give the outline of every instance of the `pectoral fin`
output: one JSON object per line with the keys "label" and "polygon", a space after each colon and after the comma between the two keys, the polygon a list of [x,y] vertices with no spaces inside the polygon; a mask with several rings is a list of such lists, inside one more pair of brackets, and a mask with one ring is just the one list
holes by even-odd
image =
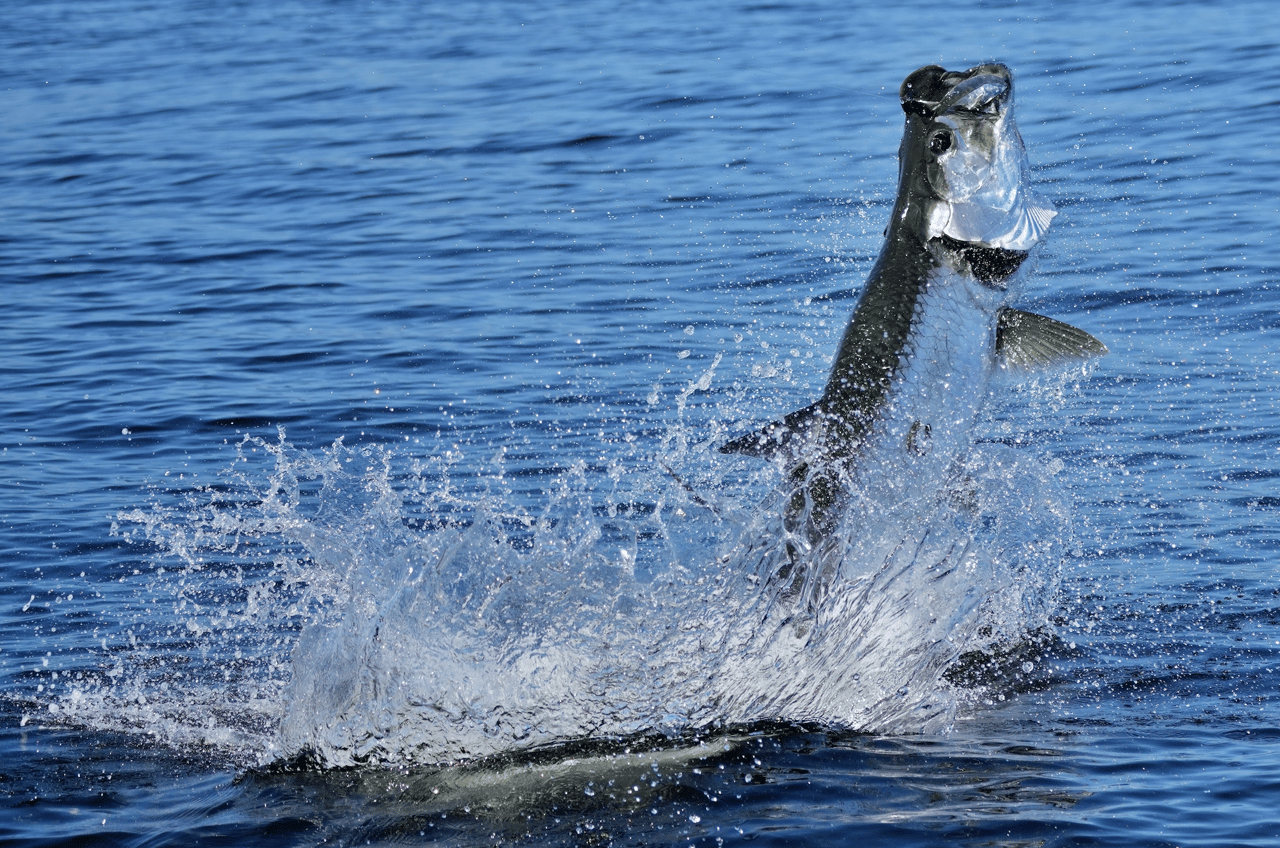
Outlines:
{"label": "pectoral fin", "polygon": [[998,317],[997,326],[996,351],[1003,366],[1016,371],[1024,371],[1053,366],[1107,354],[1108,350],[1104,344],[1090,334],[1073,326],[1041,315],[1013,309],[1002,309]]}
{"label": "pectoral fin", "polygon": [[788,449],[794,439],[807,431],[816,423],[820,422],[824,414],[817,403],[790,413],[781,420],[771,423],[762,429],[729,441],[718,449],[723,453],[735,453],[764,458],[771,458]]}

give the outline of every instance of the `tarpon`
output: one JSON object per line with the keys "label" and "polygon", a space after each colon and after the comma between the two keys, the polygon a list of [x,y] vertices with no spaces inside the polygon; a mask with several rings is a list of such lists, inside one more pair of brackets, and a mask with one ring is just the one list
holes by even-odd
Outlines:
{"label": "tarpon", "polygon": [[848,502],[849,488],[873,473],[885,504],[914,487],[944,484],[963,456],[993,376],[999,368],[1026,369],[1106,354],[1107,348],[1089,333],[1050,318],[1011,308],[1024,260],[1046,234],[1056,210],[1032,190],[1025,148],[1014,120],[1013,75],[1003,64],[984,64],[959,73],[928,65],[907,76],[899,92],[906,123],[900,147],[898,192],[884,242],[841,341],[821,399],[756,432],[729,441],[720,451],[780,459],[788,466],[787,528],[799,546],[810,547],[831,532]]}

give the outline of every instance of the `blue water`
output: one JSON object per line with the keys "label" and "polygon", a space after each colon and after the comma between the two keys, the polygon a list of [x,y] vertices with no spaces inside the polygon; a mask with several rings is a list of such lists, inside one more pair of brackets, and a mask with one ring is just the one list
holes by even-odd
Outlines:
{"label": "blue water", "polygon": [[[1275,66],[1280,13],[1272,4],[832,4],[271,3],[158,5],[108,1],[6,5],[0,36],[3,334],[0,349],[0,634],[0,839],[10,844],[784,844],[1274,846],[1280,753],[1280,516],[1279,262],[1280,170]],[[770,467],[715,451],[725,439],[813,401],[878,244],[895,190],[901,78],[925,63],[964,68],[994,58],[1015,70],[1020,125],[1041,191],[1060,209],[1019,304],[1088,329],[1112,350],[1093,367],[1005,383],[979,429],[971,472],[983,504],[979,521],[933,511],[921,521],[978,557],[926,597],[914,570],[869,587],[831,651],[769,664],[738,628],[760,609],[740,543],[767,528]]]}

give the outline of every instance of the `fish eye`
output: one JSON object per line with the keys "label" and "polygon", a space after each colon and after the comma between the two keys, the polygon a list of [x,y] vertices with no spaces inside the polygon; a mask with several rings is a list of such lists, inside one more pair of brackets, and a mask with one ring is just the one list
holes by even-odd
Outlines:
{"label": "fish eye", "polygon": [[931,138],[929,142],[929,148],[934,155],[940,155],[951,148],[953,141],[951,131],[944,129],[935,133]]}

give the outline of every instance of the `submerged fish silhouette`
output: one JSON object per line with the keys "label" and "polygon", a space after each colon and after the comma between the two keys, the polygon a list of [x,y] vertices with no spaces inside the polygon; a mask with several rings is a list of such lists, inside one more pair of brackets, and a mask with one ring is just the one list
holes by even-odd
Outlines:
{"label": "submerged fish silhouette", "polygon": [[1031,191],[1025,148],[1014,121],[1012,74],[1003,64],[984,64],[959,73],[928,65],[907,76],[899,92],[906,123],[899,154],[900,176],[897,197],[883,246],[840,343],[826,388],[818,401],[758,431],[727,442],[720,451],[783,459],[790,471],[786,530],[804,548],[820,542],[833,528],[845,505],[851,484],[873,472],[885,503],[914,487],[944,484],[968,445],[971,430],[997,368],[1025,369],[1106,354],[1108,349],[1089,333],[1053,319],[1010,308],[1023,260],[1045,234],[1056,211]]}

